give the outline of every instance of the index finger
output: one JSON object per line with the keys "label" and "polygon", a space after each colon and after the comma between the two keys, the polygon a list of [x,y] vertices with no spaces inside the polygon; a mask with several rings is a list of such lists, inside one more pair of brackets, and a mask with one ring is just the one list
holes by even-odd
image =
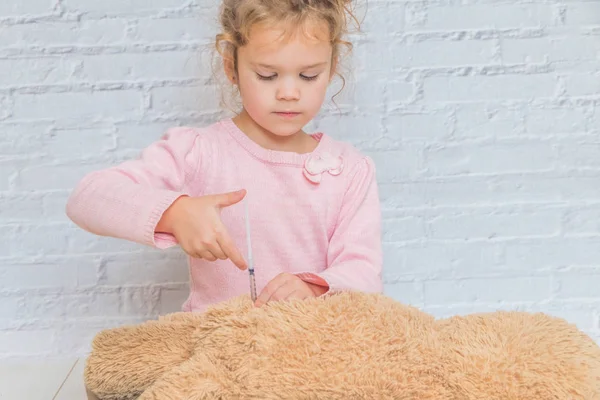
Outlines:
{"label": "index finger", "polygon": [[260,307],[270,301],[274,294],[283,287],[289,283],[291,279],[289,275],[285,273],[281,273],[271,280],[263,289],[257,299],[255,304]]}
{"label": "index finger", "polygon": [[217,240],[221,248],[225,254],[239,269],[244,270],[248,268],[246,261],[241,254],[227,233],[224,233],[218,237]]}

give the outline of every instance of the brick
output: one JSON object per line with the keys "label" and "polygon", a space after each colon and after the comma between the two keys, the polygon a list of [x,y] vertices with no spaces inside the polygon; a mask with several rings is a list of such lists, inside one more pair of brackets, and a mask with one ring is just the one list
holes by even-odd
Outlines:
{"label": "brick", "polygon": [[415,94],[416,89],[413,83],[406,82],[400,81],[392,81],[386,83],[385,91],[387,98],[389,102],[392,107],[396,104],[406,102],[412,99]]}
{"label": "brick", "polygon": [[495,50],[493,41],[489,40],[470,40],[452,41],[426,40],[414,43],[408,42],[401,42],[392,44],[390,50],[393,55],[393,66],[405,68],[410,67],[425,68],[487,64],[491,63]]}
{"label": "brick", "polygon": [[101,155],[116,149],[116,139],[111,129],[100,129],[74,128],[72,129],[57,129],[53,130],[48,134],[44,135],[42,140],[44,153],[50,156],[56,157],[64,162],[70,159],[77,159],[88,158]]}
{"label": "brick", "polygon": [[[383,9],[385,13],[386,19],[386,24],[381,24],[381,18],[373,18],[374,25],[379,25],[387,28],[381,33],[385,34],[400,32],[404,31],[405,24],[406,18],[406,3],[398,2],[387,2],[388,7]],[[371,29],[366,29],[365,32],[371,32]],[[371,14],[371,11],[367,11],[367,15]],[[368,10],[371,7],[367,7]],[[375,27],[372,28],[376,29]]]}
{"label": "brick", "polygon": [[88,14],[106,14],[110,15],[121,14],[133,14],[151,12],[158,12],[166,9],[179,8],[186,6],[190,0],[134,0],[127,2],[116,0],[108,0],[100,2],[92,2],[88,0],[66,0],[65,5],[68,10],[80,12]]}
{"label": "brick", "polygon": [[68,242],[67,233],[64,226],[54,225],[29,226],[23,225],[16,230],[13,236],[9,238],[9,251],[8,255],[15,256],[28,256],[51,255],[57,255],[64,254],[67,250],[67,246]]}
{"label": "brick", "polygon": [[4,193],[0,192],[0,204],[3,204],[0,208],[0,223],[20,221],[38,221],[43,218],[42,197],[38,195],[32,195],[9,193]]}
{"label": "brick", "polygon": [[[361,25],[361,30],[366,33],[373,36],[385,36],[392,32],[396,32],[402,29],[404,18],[404,9],[403,4],[388,2],[375,2],[367,4],[363,3],[357,3],[354,9],[355,15],[358,15]],[[352,30],[355,28],[353,20]]]}
{"label": "brick", "polygon": [[0,129],[2,132],[2,137],[0,137],[0,154],[7,156],[19,156],[25,154],[33,155],[35,153],[39,153],[42,147],[42,137],[49,131],[49,127],[45,125],[13,124],[8,124],[6,125],[0,125]]}
{"label": "brick", "polygon": [[121,306],[121,301],[119,293],[115,291],[96,291],[92,292],[72,293],[59,292],[49,293],[32,293],[26,296],[24,303],[19,311],[20,318],[50,319],[64,318],[67,317],[73,319],[87,317],[114,317],[124,315]]}
{"label": "brick", "polygon": [[63,190],[72,190],[79,181],[83,178],[85,174],[101,168],[109,167],[109,164],[81,164],[72,163],[61,165],[39,165],[23,168],[19,173],[15,181],[16,187],[20,190],[29,191],[62,189]]}
{"label": "brick", "polygon": [[476,210],[469,210],[468,212],[455,215],[446,213],[427,222],[428,231],[433,239],[462,239],[466,240],[475,239],[516,238],[534,236],[550,236],[559,234],[561,226],[561,212],[556,210],[540,211],[534,211],[504,212],[488,210],[484,211]]}
{"label": "brick", "polygon": [[383,241],[388,242],[401,242],[422,239],[426,236],[424,219],[422,217],[412,216],[398,217],[388,216],[384,216],[382,223],[382,233]]}
{"label": "brick", "polygon": [[566,94],[570,96],[583,96],[596,95],[600,93],[600,74],[586,73],[569,73],[564,76]]}
{"label": "brick", "polygon": [[177,252],[181,256],[177,257],[167,257],[164,253],[146,252],[141,253],[127,254],[116,254],[107,257],[103,263],[105,279],[101,280],[103,285],[114,286],[118,287],[126,285],[148,285],[157,282],[188,282],[189,278],[187,259]]}
{"label": "brick", "polygon": [[564,220],[564,230],[565,234],[600,234],[600,206],[590,207],[575,208],[566,212]]}
{"label": "brick", "polygon": [[219,88],[215,87],[162,87],[151,90],[152,100],[152,105],[151,110],[159,115],[184,113],[185,114],[195,113],[204,114],[213,113],[219,111],[219,105],[218,100],[220,96]]}
{"label": "brick", "polygon": [[193,16],[195,17],[177,18],[141,18],[137,20],[134,37],[135,41],[152,42],[174,42],[178,43],[203,41],[209,38],[213,40],[214,28],[210,23],[203,23],[204,16]]}
{"label": "brick", "polygon": [[14,162],[10,161],[4,161],[0,160],[0,191],[8,191],[11,187],[13,182],[16,178],[18,170]]}
{"label": "brick", "polygon": [[515,39],[506,39],[502,41],[502,58],[507,63],[536,63],[559,62],[588,61],[592,61],[596,60],[600,51],[598,50],[590,50],[597,48],[597,39],[592,36],[573,36],[563,37],[550,37]]}
{"label": "brick", "polygon": [[139,251],[145,248],[144,246],[137,243],[110,237],[98,236],[73,226],[73,231],[69,234],[68,251],[69,254],[88,254],[122,252],[130,252]]}
{"label": "brick", "polygon": [[347,117],[340,117],[340,115],[325,115],[317,117],[309,131],[320,131],[330,134],[332,137],[342,139],[356,146],[361,150],[386,148],[384,149],[389,149],[388,145],[381,146],[377,143],[384,138],[383,131],[382,120],[369,114],[364,116],[356,115],[351,115]]}
{"label": "brick", "polygon": [[536,97],[540,98],[553,96],[556,85],[556,77],[550,74],[534,74],[512,75],[506,74],[504,75],[452,77],[432,77],[426,78],[423,85],[424,97],[427,102],[446,102],[450,101],[463,102],[474,102],[480,100],[492,101],[505,100],[523,100]]}
{"label": "brick", "polygon": [[548,108],[546,109],[529,109],[526,114],[525,119],[525,129],[527,134],[547,136],[554,134],[568,134],[584,132],[588,130],[586,121],[589,120],[584,109],[574,108]]}
{"label": "brick", "polygon": [[75,255],[90,253],[97,253],[140,250],[140,245],[126,241],[93,235],[79,228],[71,223],[50,223],[42,225],[22,225],[3,231],[4,240],[2,244],[5,248],[0,247],[0,255],[19,257],[30,256],[58,256],[66,254]]}
{"label": "brick", "polygon": [[527,270],[554,269],[577,266],[592,266],[597,265],[600,258],[600,238],[564,238],[562,239],[550,239],[542,240],[522,241],[506,244],[505,264],[511,268]]}
{"label": "brick", "polygon": [[442,206],[466,206],[474,204],[487,205],[501,205],[525,203],[530,204],[580,200],[582,199],[595,200],[600,199],[600,188],[596,183],[597,178],[589,176],[557,177],[553,176],[517,175],[494,177],[495,178],[472,176],[446,177],[433,180],[417,181],[406,183],[380,184],[380,196],[383,206],[388,208],[401,207]]}
{"label": "brick", "polygon": [[551,280],[547,277],[528,277],[510,278],[497,277],[485,279],[475,278],[470,279],[425,281],[424,286],[426,304],[468,303],[479,302],[507,302],[530,301],[540,301],[548,299],[551,294]]}
{"label": "brick", "polygon": [[68,189],[44,194],[42,200],[42,211],[46,222],[68,222],[65,209],[69,195],[70,195],[72,188]]}
{"label": "brick", "polygon": [[555,25],[555,10],[552,5],[531,3],[523,4],[509,4],[489,3],[487,4],[470,4],[451,6],[445,6],[429,5],[425,10],[426,19],[421,18],[418,13],[407,13],[407,29],[426,30],[438,30],[442,31],[451,30],[496,29],[539,27]]}
{"label": "brick", "polygon": [[23,297],[18,295],[0,295],[0,320],[13,320],[17,318],[18,312],[23,303]]}
{"label": "brick", "polygon": [[0,121],[7,118],[11,116],[13,109],[12,98],[7,95],[4,95],[0,94]]}
{"label": "brick", "polygon": [[120,90],[116,91],[109,91],[58,93],[48,93],[36,95],[32,94],[15,95],[14,117],[20,119],[48,119],[52,120],[71,119],[93,120],[100,119],[104,121],[117,118],[132,117],[139,115],[141,110],[142,100],[142,93],[132,90]]}
{"label": "brick", "polygon": [[174,289],[170,288],[161,288],[160,295],[159,312],[161,316],[168,313],[178,312],[182,310],[182,305],[187,299],[189,295],[189,287],[185,286],[183,287]]}
{"label": "brick", "polygon": [[52,12],[56,3],[54,0],[28,0],[26,1],[4,1],[0,3],[0,17],[21,16],[48,14]]}
{"label": "brick", "polygon": [[122,305],[119,314],[126,316],[151,316],[156,314],[158,310],[158,305],[160,298],[160,289],[156,287],[127,287],[120,291]]}
{"label": "brick", "polygon": [[[340,107],[355,107],[365,111],[370,110],[379,110],[383,109],[384,105],[383,99],[387,84],[387,82],[380,80],[373,81],[369,76],[359,75],[355,77],[356,82],[346,82],[344,89],[335,99],[335,104]],[[341,89],[341,85],[337,85],[335,91],[332,91],[332,95]]]}
{"label": "brick", "polygon": [[95,336],[103,330],[144,322],[131,318],[124,317],[117,319],[115,316],[109,319],[105,318],[81,318],[81,317],[61,324],[55,328],[57,335],[56,343],[54,347],[55,351],[59,354],[71,354],[77,356],[84,357],[91,352],[91,345]]}
{"label": "brick", "polygon": [[488,106],[477,104],[460,104],[457,108],[455,114],[456,124],[453,137],[457,139],[485,138],[498,137],[499,138],[521,134],[521,117],[519,111],[500,105],[492,105]]}
{"label": "brick", "polygon": [[390,182],[401,181],[413,176],[417,175],[419,171],[423,168],[423,149],[418,146],[411,146],[407,145],[400,150],[388,151],[366,151],[362,154],[371,157],[377,167],[377,177],[380,182]]}
{"label": "brick", "polygon": [[579,28],[586,25],[600,25],[598,17],[600,14],[600,4],[594,1],[587,1],[583,2],[568,2],[565,4],[566,8],[566,25]]}
{"label": "brick", "polygon": [[375,75],[378,74],[383,73],[387,76],[389,68],[388,66],[392,65],[393,55],[389,50],[389,45],[383,41],[373,41],[375,42],[361,43],[357,43],[353,50],[353,59],[352,64],[357,72],[365,71],[367,73]]}
{"label": "brick", "polygon": [[554,38],[546,37],[541,37],[537,38],[516,38],[514,39],[506,38],[501,41],[502,60],[508,64],[531,63],[540,63],[549,62],[554,56],[552,53],[554,47],[553,42]]}
{"label": "brick", "polygon": [[585,298],[600,299],[600,272],[594,273],[587,273],[577,272],[579,273],[565,274],[559,274],[555,277],[558,282],[558,287],[557,296],[564,299]]}
{"label": "brick", "polygon": [[175,52],[163,52],[136,54],[119,53],[115,54],[105,54],[82,57],[83,66],[78,78],[82,80],[91,82],[106,81],[125,81],[179,79],[190,79],[207,78],[211,75],[206,71],[206,67],[200,64],[196,53],[192,51],[179,51]]}
{"label": "brick", "polygon": [[596,169],[600,167],[600,158],[598,158],[600,147],[600,143],[590,143],[582,142],[578,143],[571,141],[567,143],[561,144],[558,146],[559,158],[563,166],[573,168],[592,168]]}
{"label": "brick", "polygon": [[104,45],[122,41],[125,37],[127,23],[125,20],[113,19],[103,19],[101,20],[83,20],[79,22],[57,22],[51,21],[40,23],[32,23],[8,26],[3,28],[0,37],[0,47],[19,47],[40,46],[44,47],[62,45]]}
{"label": "brick", "polygon": [[423,277],[440,278],[457,275],[466,276],[494,269],[499,263],[501,258],[500,248],[494,245],[486,243],[444,243],[428,241],[421,244],[402,246],[384,244],[385,254],[385,264],[391,268],[389,273],[404,277]]}
{"label": "brick", "polygon": [[77,61],[60,58],[49,57],[49,58],[6,59],[0,61],[0,86],[9,86],[58,83],[68,82],[72,77],[74,73],[80,65]]}
{"label": "brick", "polygon": [[556,162],[556,150],[551,143],[523,141],[513,141],[502,143],[467,145],[463,145],[432,147],[425,151],[425,166],[431,175],[480,174],[494,174],[516,172],[545,171],[553,169]]}
{"label": "brick", "polygon": [[386,295],[403,304],[417,306],[423,304],[424,301],[423,296],[423,284],[420,282],[396,282],[392,281],[384,283],[384,292]]}
{"label": "brick", "polygon": [[13,262],[9,261],[4,261],[0,267],[0,278],[3,283],[3,288],[25,290],[43,288],[57,288],[62,289],[90,285],[96,282],[96,267],[97,261],[91,258],[71,257],[64,257],[53,261],[41,261],[37,262],[21,260]]}
{"label": "brick", "polygon": [[128,149],[140,151],[160,138],[173,124],[169,122],[170,123],[158,123],[146,124],[142,123],[130,124],[123,124],[118,126],[116,132],[117,147],[121,150]]}
{"label": "brick", "polygon": [[399,141],[408,140],[417,140],[427,142],[438,140],[446,138],[450,135],[451,129],[450,115],[441,111],[436,113],[420,113],[401,115],[388,115],[384,120],[384,127],[387,131],[389,136]]}
{"label": "brick", "polygon": [[12,247],[12,243],[16,232],[16,226],[9,225],[7,226],[2,226],[2,229],[0,231],[0,257],[10,256],[13,251]]}

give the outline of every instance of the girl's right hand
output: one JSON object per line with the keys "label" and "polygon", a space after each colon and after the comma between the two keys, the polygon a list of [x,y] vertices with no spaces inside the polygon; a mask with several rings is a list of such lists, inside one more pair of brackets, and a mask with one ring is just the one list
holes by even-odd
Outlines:
{"label": "girl's right hand", "polygon": [[165,211],[156,228],[156,232],[163,232],[173,234],[184,251],[190,256],[211,261],[230,259],[239,269],[243,270],[247,269],[247,263],[229,235],[220,218],[220,209],[239,203],[245,196],[245,189],[234,192],[196,197],[181,196]]}

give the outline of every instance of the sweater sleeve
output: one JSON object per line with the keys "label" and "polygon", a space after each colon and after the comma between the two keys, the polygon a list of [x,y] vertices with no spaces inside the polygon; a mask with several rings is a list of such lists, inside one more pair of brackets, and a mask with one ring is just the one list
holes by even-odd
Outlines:
{"label": "sweater sleeve", "polygon": [[302,274],[301,278],[306,281],[317,285],[329,287],[329,291],[355,290],[380,294],[383,290],[382,273],[381,216],[379,197],[375,173],[375,166],[370,158],[365,156],[353,171],[354,175],[344,196],[344,200],[339,214],[338,223],[330,240],[327,257],[327,269],[321,273],[311,274]]}
{"label": "sweater sleeve", "polygon": [[137,159],[126,161],[116,166],[90,173],[83,177],[71,193],[66,206],[66,214],[73,222],[86,231],[99,235],[123,239],[158,248],[166,248],[178,244],[172,234],[155,233],[155,228],[164,212],[178,197],[189,194],[188,183],[194,179],[201,155],[198,146],[199,133],[190,128],[174,128],[169,130],[158,140],[143,150]]}

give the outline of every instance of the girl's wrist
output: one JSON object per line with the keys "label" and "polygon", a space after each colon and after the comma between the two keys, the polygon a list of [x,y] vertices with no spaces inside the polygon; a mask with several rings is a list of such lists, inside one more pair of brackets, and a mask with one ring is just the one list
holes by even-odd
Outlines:
{"label": "girl's wrist", "polygon": [[323,286],[312,283],[306,282],[313,293],[315,297],[317,297],[321,296],[329,291],[329,287],[327,286]]}
{"label": "girl's wrist", "polygon": [[155,231],[158,232],[172,234],[174,233],[174,226],[176,226],[176,222],[179,214],[179,210],[181,209],[182,199],[189,196],[185,195],[182,195],[175,200],[165,211],[157,224]]}

